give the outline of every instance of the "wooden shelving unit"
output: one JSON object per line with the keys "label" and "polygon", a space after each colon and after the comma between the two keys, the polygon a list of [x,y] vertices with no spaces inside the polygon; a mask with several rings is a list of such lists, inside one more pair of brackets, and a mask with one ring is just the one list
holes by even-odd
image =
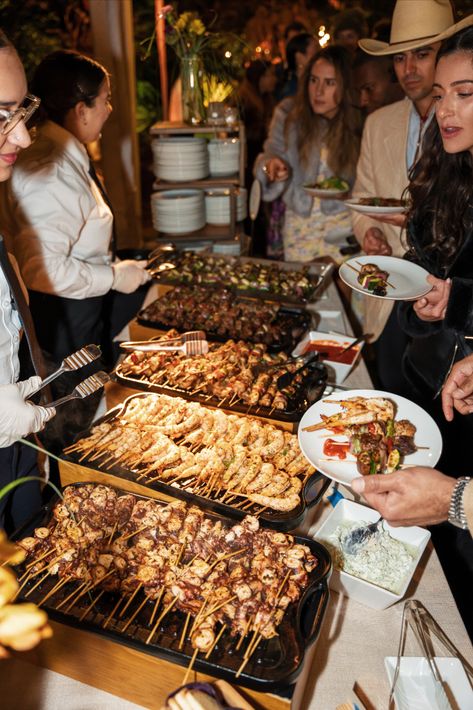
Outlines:
{"label": "wooden shelving unit", "polygon": [[230,225],[214,225],[206,224],[203,228],[187,234],[157,233],[157,241],[189,242],[216,241],[234,241],[239,234],[243,236],[243,225],[237,221],[236,188],[244,186],[244,182],[246,159],[246,140],[244,123],[240,122],[234,126],[206,125],[194,126],[178,122],[156,122],[150,129],[150,134],[154,138],[188,135],[208,136],[221,138],[230,137],[239,137],[240,143],[239,173],[230,176],[220,177],[208,177],[200,180],[180,181],[173,182],[156,179],[152,186],[155,192],[165,190],[187,188],[198,189],[227,188],[230,192]]}

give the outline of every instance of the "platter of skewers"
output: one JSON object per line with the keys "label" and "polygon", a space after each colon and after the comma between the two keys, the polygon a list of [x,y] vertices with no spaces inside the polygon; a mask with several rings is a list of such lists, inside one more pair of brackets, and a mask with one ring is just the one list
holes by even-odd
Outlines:
{"label": "platter of skewers", "polygon": [[123,404],[111,410],[63,452],[70,461],[128,480],[178,498],[198,504],[226,516],[241,519],[247,514],[257,515],[267,525],[279,530],[294,529],[302,520],[308,508],[318,503],[330,482],[307,462],[300,449],[296,435],[255,418],[228,413],[174,396],[142,393],[130,396]]}
{"label": "platter of skewers", "polygon": [[299,445],[308,461],[326,476],[340,483],[350,485],[352,479],[361,475],[388,474],[398,469],[413,466],[435,466],[440,457],[442,449],[442,440],[439,428],[427,412],[406,398],[390,393],[373,390],[352,390],[341,393],[336,392],[317,402],[308,409],[299,425]]}
{"label": "platter of skewers", "polygon": [[221,288],[222,283],[235,294],[256,298],[299,304],[313,300],[332,269],[331,265],[322,263],[306,264],[295,262],[277,262],[273,260],[257,259],[250,257],[225,256],[176,250],[174,252],[158,250],[150,254],[147,267],[154,279],[163,284],[200,286],[207,288]]}
{"label": "platter of skewers", "polygon": [[183,683],[187,682],[193,669],[258,690],[273,690],[293,682],[302,669],[305,651],[318,635],[328,600],[327,582],[331,569],[330,555],[321,543],[261,528],[257,519],[250,516],[238,523],[178,501],[168,503],[131,494],[109,486],[85,483],[66,487],[62,499],[54,501],[39,515],[33,534],[24,538],[20,532],[17,543],[27,551],[26,560],[17,569],[20,597],[43,607],[53,620],[102,636],[185,667]]}
{"label": "platter of skewers", "polygon": [[340,278],[352,289],[368,296],[390,300],[400,300],[404,301],[417,300],[430,291],[432,287],[427,281],[428,272],[418,265],[407,260],[395,257],[378,255],[374,256],[362,255],[346,261],[340,266],[339,271]]}
{"label": "platter of skewers", "polygon": [[265,344],[271,351],[292,350],[305,332],[310,328],[311,316],[303,307],[287,306],[276,302],[256,300],[236,296],[231,290],[224,288],[211,290],[197,286],[178,286],[157,299],[138,314],[137,321],[142,325],[163,330],[174,328],[184,331],[203,329],[207,334],[208,339],[223,342],[229,339],[243,340]]}
{"label": "platter of skewers", "polygon": [[161,342],[171,342],[171,338],[180,338],[178,331],[172,329],[126,354],[115,370],[116,379],[125,386],[149,391],[181,396],[187,399],[237,412],[256,415],[278,421],[293,422],[299,421],[310,403],[322,396],[327,375],[326,366],[309,356],[292,358],[283,352],[269,353],[267,345],[229,339],[224,343],[209,343],[208,351],[199,355],[153,350]]}

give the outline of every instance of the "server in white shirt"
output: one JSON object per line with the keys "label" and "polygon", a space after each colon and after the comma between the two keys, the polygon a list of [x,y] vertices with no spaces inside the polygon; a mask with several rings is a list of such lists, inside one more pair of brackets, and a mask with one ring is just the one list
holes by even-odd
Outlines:
{"label": "server in white shirt", "polygon": [[55,365],[76,349],[88,343],[96,343],[106,348],[139,308],[146,292],[141,287],[149,279],[143,263],[132,260],[113,262],[113,216],[107,196],[91,165],[86,145],[98,139],[103,126],[111,112],[109,77],[104,67],[91,59],[72,51],[58,51],[45,58],[36,71],[31,87],[41,99],[41,116],[33,146],[18,160],[12,182],[1,192],[0,223],[18,261],[23,278],[29,290],[31,308],[41,346]]}
{"label": "server in white shirt", "polygon": [[[35,451],[14,442],[30,433],[39,431],[54,414],[54,410],[37,406],[25,400],[39,385],[42,380],[36,376],[24,381],[18,381],[20,373],[19,350],[22,326],[10,281],[15,281],[15,286],[21,288],[14,271],[14,263],[9,259],[0,237],[0,465],[0,488],[22,476],[38,474]],[[0,182],[7,181],[20,150],[29,146],[31,140],[25,124],[38,104],[35,98],[26,94],[26,81],[22,65],[14,49],[0,30]],[[11,530],[23,523],[41,503],[39,484],[32,481],[0,500],[0,528]]]}

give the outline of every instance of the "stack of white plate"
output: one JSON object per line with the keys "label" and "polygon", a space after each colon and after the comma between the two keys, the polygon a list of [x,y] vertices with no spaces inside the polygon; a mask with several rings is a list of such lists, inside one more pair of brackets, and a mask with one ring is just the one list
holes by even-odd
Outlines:
{"label": "stack of white plate", "polygon": [[155,175],[159,179],[176,182],[202,179],[209,175],[209,161],[206,142],[205,138],[185,137],[173,137],[171,138],[162,138],[152,141],[153,161],[153,167]]}
{"label": "stack of white plate", "polygon": [[236,174],[239,170],[240,150],[240,141],[236,138],[231,139],[211,139],[208,144],[209,163],[210,175],[214,177],[222,177]]}
{"label": "stack of white plate", "polygon": [[238,241],[228,242],[218,242],[214,243],[212,251],[216,254],[219,254],[229,256],[239,256],[241,253],[241,246],[238,238]]}
{"label": "stack of white plate", "polygon": [[[231,204],[230,190],[223,188],[217,188],[205,191],[205,203],[206,219],[207,223],[217,225],[223,225],[230,224],[231,220],[230,214]],[[239,188],[236,192],[236,218],[239,222],[245,219],[247,215],[247,190],[244,188]]]}
{"label": "stack of white plate", "polygon": [[181,189],[179,190],[169,190],[153,193],[151,197],[151,205],[153,224],[157,231],[172,234],[186,234],[200,229],[206,224],[204,191],[197,189]]}

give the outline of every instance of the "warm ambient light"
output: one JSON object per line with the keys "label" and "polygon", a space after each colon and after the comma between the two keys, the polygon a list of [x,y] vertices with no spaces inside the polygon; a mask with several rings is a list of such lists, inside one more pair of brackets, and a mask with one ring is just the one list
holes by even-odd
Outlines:
{"label": "warm ambient light", "polygon": [[231,58],[232,54],[230,50],[229,52],[228,49],[225,53],[225,57],[228,59]]}

